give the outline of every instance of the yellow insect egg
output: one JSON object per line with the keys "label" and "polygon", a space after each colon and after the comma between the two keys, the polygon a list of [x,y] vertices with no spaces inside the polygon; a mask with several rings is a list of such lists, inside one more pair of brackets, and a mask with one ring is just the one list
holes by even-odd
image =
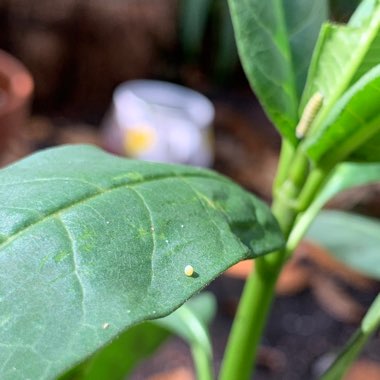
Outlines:
{"label": "yellow insect egg", "polygon": [[193,266],[189,265],[186,265],[184,271],[185,275],[189,277],[190,277],[194,274],[194,270]]}

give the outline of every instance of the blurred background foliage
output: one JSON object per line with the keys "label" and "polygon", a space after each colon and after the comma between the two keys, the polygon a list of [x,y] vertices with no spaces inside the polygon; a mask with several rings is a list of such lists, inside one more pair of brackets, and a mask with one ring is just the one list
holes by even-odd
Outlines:
{"label": "blurred background foliage", "polygon": [[[101,116],[108,104],[113,90],[118,83],[135,78],[159,78],[183,83],[195,87],[204,87],[208,85],[245,84],[238,60],[228,8],[227,0],[112,0],[105,2],[98,0],[43,0],[36,2],[28,0],[10,0],[0,2],[0,48],[12,53],[24,63],[32,73],[36,84],[34,100],[37,110],[60,111],[77,114],[81,117]],[[359,2],[355,0],[331,0],[332,17],[336,20],[345,21]]]}

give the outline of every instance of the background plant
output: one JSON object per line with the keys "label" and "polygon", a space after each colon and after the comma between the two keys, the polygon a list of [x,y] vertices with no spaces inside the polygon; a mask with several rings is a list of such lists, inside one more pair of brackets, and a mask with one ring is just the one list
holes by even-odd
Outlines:
{"label": "background plant", "polygon": [[[116,372],[111,360],[134,339],[126,329],[140,322],[170,315],[150,329],[162,334],[148,345],[146,352],[151,351],[165,335],[162,327],[181,334],[191,345],[199,379],[212,379],[212,354],[206,326],[213,312],[211,297],[178,308],[186,301],[231,265],[245,258],[255,258],[255,268],[247,282],[231,334],[220,375],[220,379],[249,378],[257,348],[272,301],[274,285],[281,269],[326,201],[343,189],[378,181],[380,177],[379,53],[380,1],[364,0],[347,25],[326,24],[327,3],[323,1],[290,1],[229,0],[241,61],[258,99],[283,138],[279,168],[274,187],[272,211],[278,223],[264,204],[224,177],[210,171],[187,167],[137,162],[114,157],[90,147],[63,147],[40,152],[0,171],[0,259],[3,270],[0,279],[0,371],[3,379],[56,378],[119,336],[116,340],[68,375],[77,378],[93,378],[92,368],[109,368],[116,376],[131,369],[132,362]],[[360,328],[325,376],[326,379],[339,378],[380,322],[379,301],[375,301]],[[183,272],[186,265],[192,265],[196,272],[190,277]],[[209,310],[203,318],[196,303],[202,302],[201,309]],[[378,228],[378,223],[373,221],[364,229]]]}

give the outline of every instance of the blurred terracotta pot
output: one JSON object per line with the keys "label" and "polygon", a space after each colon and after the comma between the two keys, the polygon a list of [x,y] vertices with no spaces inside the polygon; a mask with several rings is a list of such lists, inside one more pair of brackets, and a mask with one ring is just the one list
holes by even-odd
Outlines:
{"label": "blurred terracotta pot", "polygon": [[34,86],[32,76],[22,63],[12,56],[4,51],[0,50],[0,153],[5,149],[11,140],[20,136],[22,129],[26,122],[29,112],[30,101]]}

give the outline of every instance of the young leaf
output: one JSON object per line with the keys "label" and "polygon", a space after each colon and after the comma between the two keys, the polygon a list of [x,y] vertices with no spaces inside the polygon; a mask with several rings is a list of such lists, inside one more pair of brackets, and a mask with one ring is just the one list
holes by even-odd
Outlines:
{"label": "young leaf", "polygon": [[63,376],[58,380],[102,380],[106,379],[119,380],[125,379],[141,361],[154,353],[169,335],[167,331],[157,325],[147,322],[134,326],[121,334],[110,344],[98,351],[90,358]]}
{"label": "young leaf", "polygon": [[324,204],[336,195],[341,192],[348,189],[373,183],[380,182],[380,162],[376,163],[344,163],[337,166],[328,182],[316,198],[313,203],[318,204],[318,209],[322,208]]}
{"label": "young leaf", "polygon": [[174,312],[166,317],[151,322],[155,323],[165,328],[184,339],[190,346],[196,369],[198,374],[197,378],[213,378],[212,372],[212,347],[208,329],[208,325],[215,316],[216,308],[216,301],[214,296],[210,293],[203,293],[187,302]]}
{"label": "young leaf", "polygon": [[295,249],[300,240],[304,235],[312,222],[324,205],[332,198],[340,192],[350,188],[380,182],[380,163],[342,163],[335,168],[327,183],[316,197],[312,203],[304,213],[300,215],[295,228],[293,230],[288,243],[288,248]]}
{"label": "young leaf", "polygon": [[[0,308],[1,312],[0,347],[0,363],[2,380],[15,380],[28,378],[49,379],[55,377],[90,355],[128,327],[144,320],[159,318],[170,313],[234,263],[246,258],[258,256],[281,247],[283,242],[278,226],[266,205],[224,177],[210,171],[190,167],[148,163],[118,158],[91,147],[81,146],[68,146],[40,152],[0,171]],[[191,278],[184,274],[184,267],[191,264],[196,272]]]}
{"label": "young leaf", "polygon": [[363,12],[361,7],[353,16],[353,24],[343,25],[338,25],[327,23],[323,26],[312,59],[305,88],[301,102],[301,113],[310,98],[317,92],[321,93],[324,98],[324,104],[313,125],[313,130],[318,130],[341,95],[366,72],[379,63],[380,59],[380,0],[371,0],[364,5],[372,4],[371,12]]}
{"label": "young leaf", "polygon": [[239,52],[242,64],[251,85],[263,107],[271,120],[283,136],[290,140],[294,144],[298,143],[294,132],[298,119],[298,111],[299,97],[304,85],[306,73],[315,42],[321,25],[327,16],[327,2],[323,0],[318,1],[310,0],[284,0],[280,1],[272,0],[265,1],[259,0],[229,0],[232,18]]}
{"label": "young leaf", "polygon": [[380,162],[380,132],[379,132],[369,139],[350,155],[350,159],[354,161],[375,162]]}
{"label": "young leaf", "polygon": [[211,355],[211,347],[208,335],[208,326],[212,321],[216,313],[216,300],[212,293],[205,292],[192,298],[171,314],[163,318],[157,319],[151,322],[152,323],[162,327],[184,339],[189,345],[197,344],[203,346],[205,350]]}
{"label": "young leaf", "polygon": [[364,318],[361,325],[363,333],[367,334],[371,334],[376,331],[376,330],[380,325],[380,294],[378,294]]}
{"label": "young leaf", "polygon": [[[377,65],[366,74],[347,91],[334,107],[329,117],[324,123],[315,133],[310,135],[305,141],[304,147],[307,151],[308,155],[315,161],[330,162],[338,162],[343,159],[349,157],[351,153],[355,154],[356,149],[375,135],[380,132],[380,65]],[[380,149],[371,150],[370,157],[377,161],[380,160]]]}
{"label": "young leaf", "polygon": [[380,223],[378,220],[345,212],[333,211],[322,211],[317,217],[307,233],[307,237],[319,243],[323,246],[327,248],[332,255],[349,266],[373,278],[380,279],[380,268],[379,264],[380,252]]}

